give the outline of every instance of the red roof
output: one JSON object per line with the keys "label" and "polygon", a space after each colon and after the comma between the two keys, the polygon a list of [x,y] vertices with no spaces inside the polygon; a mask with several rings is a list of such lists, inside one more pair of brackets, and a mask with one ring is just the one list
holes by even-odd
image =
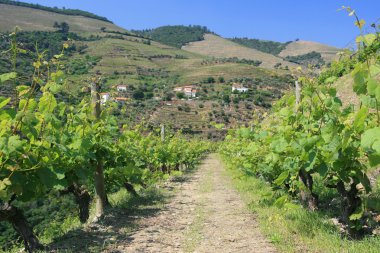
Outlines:
{"label": "red roof", "polygon": [[120,101],[126,101],[130,99],[123,97],[118,97],[114,99]]}

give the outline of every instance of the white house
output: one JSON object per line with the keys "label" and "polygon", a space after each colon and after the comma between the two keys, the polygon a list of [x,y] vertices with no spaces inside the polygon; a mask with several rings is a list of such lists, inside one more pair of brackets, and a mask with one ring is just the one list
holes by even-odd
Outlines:
{"label": "white house", "polygon": [[185,86],[184,88],[183,86],[183,91],[187,97],[196,97],[197,89],[192,86]]}
{"label": "white house", "polygon": [[183,91],[183,87],[175,87],[174,90],[176,92],[182,92]]}
{"label": "white house", "polygon": [[120,92],[126,92],[127,90],[127,86],[125,85],[117,85],[117,91]]}
{"label": "white house", "polygon": [[110,100],[110,93],[106,92],[102,93],[99,93],[101,102],[102,106],[103,105]]}
{"label": "white house", "polygon": [[191,98],[192,97],[196,97],[197,89],[195,87],[191,86],[184,86],[182,87],[178,87],[174,88],[174,91],[177,92],[183,92],[186,96]]}
{"label": "white house", "polygon": [[248,88],[244,87],[243,85],[237,84],[233,84],[232,87],[232,92],[236,90],[236,91],[241,92],[248,92]]}

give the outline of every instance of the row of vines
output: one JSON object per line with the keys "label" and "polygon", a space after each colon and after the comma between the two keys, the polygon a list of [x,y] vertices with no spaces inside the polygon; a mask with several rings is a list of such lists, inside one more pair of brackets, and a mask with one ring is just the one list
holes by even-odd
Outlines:
{"label": "row of vines", "polygon": [[[89,206],[94,198],[96,203],[96,214],[95,221],[101,219],[108,204],[107,195],[124,188],[134,194],[137,186],[146,187],[167,178],[171,171],[194,166],[208,149],[208,144],[200,141],[188,141],[179,134],[166,134],[165,138],[153,130],[149,131],[142,126],[132,129],[118,124],[118,120],[112,113],[117,106],[112,104],[101,106],[98,92],[100,80],[96,77],[89,81],[92,89],[91,96],[86,94],[80,104],[70,104],[57,100],[57,94],[62,94],[66,84],[63,64],[61,60],[64,54],[56,55],[50,60],[45,59],[44,52],[39,52],[33,65],[35,69],[30,87],[18,83],[16,71],[0,75],[0,83],[14,82],[18,94],[12,98],[0,97],[0,221],[8,221],[23,239],[26,251],[32,252],[43,247],[25,218],[21,209],[12,204],[16,201],[27,202],[46,197],[50,192],[58,192],[62,194],[74,194],[81,222],[86,222],[89,218]],[[15,59],[17,54],[28,53],[24,50],[19,48],[17,43],[13,43],[10,53]],[[17,33],[10,34],[15,42]]]}
{"label": "row of vines", "polygon": [[[380,84],[379,80],[380,68],[380,34],[376,32],[371,34],[361,34],[357,39],[358,50],[354,53],[349,51],[317,77],[301,77],[298,81],[301,87],[283,97],[274,107],[272,112],[261,122],[252,129],[239,129],[229,135],[221,148],[221,152],[232,167],[238,168],[248,174],[257,176],[270,183],[274,189],[289,193],[277,198],[275,205],[291,207],[297,201],[304,204],[311,212],[332,203],[324,203],[315,189],[317,183],[327,191],[333,191],[339,200],[339,204],[336,208],[342,223],[346,226],[348,236],[355,238],[363,236],[371,226],[372,216],[380,211],[379,202],[373,199],[370,172],[380,165]],[[356,104],[344,105],[338,95],[333,83],[347,73],[354,79],[353,89],[360,101]],[[364,21],[357,19],[356,24],[362,32]],[[357,16],[354,12],[348,8],[350,15]]]}

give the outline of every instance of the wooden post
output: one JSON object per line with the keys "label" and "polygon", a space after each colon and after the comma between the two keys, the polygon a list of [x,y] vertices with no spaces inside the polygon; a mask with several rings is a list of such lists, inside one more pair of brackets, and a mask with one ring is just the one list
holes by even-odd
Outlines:
{"label": "wooden post", "polygon": [[[104,217],[104,208],[107,202],[107,198],[105,190],[104,176],[103,167],[103,158],[97,158],[96,165],[96,169],[94,175],[95,192],[96,206],[95,216],[93,221],[96,222],[100,220]],[[95,122],[99,120],[101,112],[100,104],[99,87],[97,81],[93,81],[91,84],[92,106],[93,110],[93,115],[95,119]]]}
{"label": "wooden post", "polygon": [[301,97],[301,88],[298,81],[295,81],[295,87],[296,103],[295,112],[299,111],[298,110],[298,107],[300,103]]}
{"label": "wooden post", "polygon": [[165,139],[165,125],[163,124],[161,124],[161,140],[164,141]]}

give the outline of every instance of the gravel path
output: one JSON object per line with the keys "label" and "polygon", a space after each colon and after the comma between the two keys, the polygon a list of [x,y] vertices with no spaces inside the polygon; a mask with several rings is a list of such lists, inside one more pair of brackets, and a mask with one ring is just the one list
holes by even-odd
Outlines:
{"label": "gravel path", "polygon": [[178,191],[165,207],[155,216],[144,218],[138,222],[139,228],[125,240],[109,248],[105,252],[200,252],[276,252],[275,248],[260,232],[254,216],[247,211],[238,193],[234,190],[230,180],[224,173],[224,166],[216,155],[210,155],[196,172],[188,176],[185,180],[173,187]]}

